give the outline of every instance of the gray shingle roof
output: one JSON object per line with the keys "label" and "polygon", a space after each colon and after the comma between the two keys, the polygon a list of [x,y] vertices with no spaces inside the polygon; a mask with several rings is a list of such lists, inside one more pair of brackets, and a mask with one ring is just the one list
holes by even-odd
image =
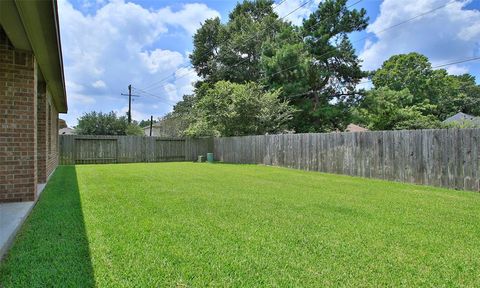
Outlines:
{"label": "gray shingle roof", "polygon": [[479,118],[474,116],[460,112],[444,120],[443,123],[448,123],[460,121],[463,121],[468,120],[466,121],[472,120],[470,121],[476,120],[478,120],[474,118]]}

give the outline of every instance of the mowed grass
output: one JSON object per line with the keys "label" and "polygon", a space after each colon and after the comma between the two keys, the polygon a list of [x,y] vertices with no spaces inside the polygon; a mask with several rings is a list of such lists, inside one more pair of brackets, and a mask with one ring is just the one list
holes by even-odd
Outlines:
{"label": "mowed grass", "polygon": [[0,268],[0,283],[6,287],[203,287],[207,286],[238,287],[409,286],[448,287],[457,286],[480,287],[480,194],[343,176],[252,165],[177,163],[64,166],[58,169],[18,237],[14,246]]}

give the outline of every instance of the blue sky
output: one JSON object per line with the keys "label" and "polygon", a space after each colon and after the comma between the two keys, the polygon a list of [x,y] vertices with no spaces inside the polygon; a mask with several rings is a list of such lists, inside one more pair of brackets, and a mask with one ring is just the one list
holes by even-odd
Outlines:
{"label": "blue sky", "polygon": [[[192,91],[191,83],[198,79],[193,70],[189,67],[188,55],[192,50],[192,35],[204,20],[218,16],[225,22],[237,1],[224,0],[194,1],[189,0],[183,1],[60,0],[59,4],[60,24],[69,109],[69,113],[60,117],[67,120],[68,126],[74,126],[82,114],[93,110],[106,112],[113,111],[123,114],[127,111],[128,98],[120,95],[127,92],[128,84],[145,91],[133,90],[137,94],[142,94],[133,103],[133,118],[137,120],[148,119],[152,114],[155,118],[165,115],[182,96]],[[437,0],[363,0],[351,8],[366,8],[371,23],[366,31],[350,35],[358,55],[363,61],[363,67],[368,70],[376,69],[392,55],[415,51],[427,55],[435,66],[480,55],[480,0],[463,1]],[[451,74],[472,73],[480,81],[480,60],[446,67]],[[297,25],[314,10],[320,0],[312,0],[303,8],[298,10],[286,19]],[[309,0],[286,0],[274,10],[282,17]],[[447,3],[445,7],[394,29],[382,32],[386,28]],[[354,4],[357,0],[349,0],[349,5]],[[159,81],[171,75],[167,80]]]}

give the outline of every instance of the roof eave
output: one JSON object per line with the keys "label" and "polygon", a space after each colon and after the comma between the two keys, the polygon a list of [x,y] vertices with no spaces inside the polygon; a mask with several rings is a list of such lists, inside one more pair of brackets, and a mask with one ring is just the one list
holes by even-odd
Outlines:
{"label": "roof eave", "polygon": [[68,111],[63,67],[63,60],[61,46],[57,4],[57,0],[49,1],[37,1],[15,0],[15,4],[19,15],[40,69],[52,95],[54,104],[58,112],[65,113]]}

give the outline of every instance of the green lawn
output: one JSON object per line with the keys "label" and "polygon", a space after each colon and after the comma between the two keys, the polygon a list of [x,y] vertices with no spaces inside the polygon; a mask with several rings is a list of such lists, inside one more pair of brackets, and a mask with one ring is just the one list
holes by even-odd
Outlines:
{"label": "green lawn", "polygon": [[21,231],[12,250],[0,267],[0,287],[90,287],[179,287],[232,286],[238,287],[267,286],[287,287],[298,286],[318,287],[325,286],[435,286],[480,286],[480,193],[455,191],[358,178],[252,165],[177,163],[65,166],[58,168],[37,205]]}

